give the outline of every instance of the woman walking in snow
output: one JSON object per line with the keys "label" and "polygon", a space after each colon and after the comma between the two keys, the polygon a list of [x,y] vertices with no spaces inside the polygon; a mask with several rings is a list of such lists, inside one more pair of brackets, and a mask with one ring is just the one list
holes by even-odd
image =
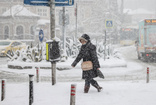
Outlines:
{"label": "woman walking in snow", "polygon": [[75,60],[72,64],[72,65],[70,66],[75,67],[80,60],[83,59],[83,62],[88,61],[90,62],[91,61],[93,67],[91,69],[87,70],[83,70],[82,75],[82,79],[85,79],[84,93],[88,93],[90,86],[90,84],[96,88],[98,92],[100,92],[102,88],[102,87],[99,86],[96,80],[92,79],[98,76],[97,73],[97,69],[98,71],[100,67],[96,51],[96,46],[91,43],[90,38],[87,34],[83,34],[79,39],[79,41],[80,41],[82,45],[79,53]]}

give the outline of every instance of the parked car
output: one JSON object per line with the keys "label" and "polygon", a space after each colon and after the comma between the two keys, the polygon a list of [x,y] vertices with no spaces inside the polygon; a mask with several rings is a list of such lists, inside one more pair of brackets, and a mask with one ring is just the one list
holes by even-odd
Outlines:
{"label": "parked car", "polygon": [[7,56],[7,54],[12,55],[13,53],[14,52],[18,50],[25,49],[26,48],[26,44],[20,41],[10,40],[4,40],[0,41],[0,56]]}

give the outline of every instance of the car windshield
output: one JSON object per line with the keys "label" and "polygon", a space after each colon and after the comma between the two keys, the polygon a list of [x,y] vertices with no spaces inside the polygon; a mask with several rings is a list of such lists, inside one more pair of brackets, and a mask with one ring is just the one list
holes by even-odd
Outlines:
{"label": "car windshield", "polygon": [[12,42],[6,41],[2,41],[4,42],[0,42],[0,46],[6,46],[10,44]]}

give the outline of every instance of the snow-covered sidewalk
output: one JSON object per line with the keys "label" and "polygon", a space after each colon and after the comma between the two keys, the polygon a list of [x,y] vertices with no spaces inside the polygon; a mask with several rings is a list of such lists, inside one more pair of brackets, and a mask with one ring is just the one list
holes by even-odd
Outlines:
{"label": "snow-covered sidewalk", "polygon": [[[50,82],[46,83],[38,83],[34,82],[34,101],[33,105],[70,105],[70,88],[72,83],[77,84],[76,91],[76,105],[156,105],[155,97],[156,95],[156,88],[155,90],[156,85],[156,81],[150,81],[150,83],[145,83],[145,81],[100,81],[99,84],[103,87],[103,91],[101,92],[97,92],[95,88],[91,86],[89,93],[87,94],[83,93],[84,82],[60,82],[55,85],[52,86]],[[7,83],[6,88],[6,96],[5,100],[0,102],[0,105],[28,105],[29,101],[29,83]]]}
{"label": "snow-covered sidewalk", "polygon": [[[127,62],[123,60],[121,60],[121,62],[113,60],[109,60],[106,62],[105,63],[103,59],[100,59],[101,68],[100,69],[103,73],[105,76],[105,80],[129,80],[146,79],[146,69],[144,70],[142,70],[143,68],[141,65],[135,62]],[[62,67],[62,70],[58,70],[56,71],[57,79],[60,83],[60,81],[63,82],[68,81],[66,82],[73,81],[81,81],[82,72],[80,64],[82,63],[78,63],[78,65],[74,68],[71,67],[71,61],[73,61],[73,59],[69,60],[67,61],[69,62],[61,62],[56,64],[56,66],[60,68]],[[22,75],[28,79],[28,74],[31,74],[36,75],[36,71],[35,66],[31,69],[11,69],[7,68],[7,65],[0,67],[0,72],[4,72],[13,73],[17,74]],[[41,81],[50,81],[51,79],[51,69],[40,69],[39,74],[41,78]],[[122,64],[123,66],[126,62],[126,67],[121,66]],[[15,75],[15,80],[18,81],[16,77]],[[64,68],[69,68],[64,70],[63,70]],[[48,63],[50,64],[49,61]],[[5,77],[4,79],[6,79]],[[8,79],[10,79],[9,77]],[[97,79],[99,79],[98,77]],[[43,64],[44,66],[44,63]]]}
{"label": "snow-covered sidewalk", "polygon": [[[23,62],[19,61],[15,60],[17,61],[8,62],[8,65],[11,66],[20,67],[20,69],[22,68],[29,67],[33,67],[31,68],[36,67],[42,68],[40,67],[44,68],[43,67],[49,68],[51,67],[51,63],[46,61],[38,62]],[[127,66],[127,62],[123,59],[113,58],[109,59],[106,59],[104,62],[104,59],[99,59],[99,61],[102,69],[103,68],[118,67],[125,67]],[[65,62],[57,62],[57,65],[56,65],[58,69],[69,69],[73,68],[71,66],[72,62],[76,59],[71,58],[67,58],[69,59]],[[77,68],[79,68],[80,70],[81,66],[82,65],[80,65],[82,61],[80,61],[76,67]]]}

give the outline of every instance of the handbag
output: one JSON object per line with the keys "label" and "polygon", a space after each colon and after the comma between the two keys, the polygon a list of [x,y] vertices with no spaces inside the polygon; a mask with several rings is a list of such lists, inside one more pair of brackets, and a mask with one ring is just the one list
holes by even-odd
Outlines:
{"label": "handbag", "polygon": [[97,74],[99,77],[104,79],[104,77],[103,73],[99,70],[97,70]]}
{"label": "handbag", "polygon": [[90,61],[84,61],[83,63],[82,61],[81,68],[83,71],[87,71],[93,69],[93,63]]}

